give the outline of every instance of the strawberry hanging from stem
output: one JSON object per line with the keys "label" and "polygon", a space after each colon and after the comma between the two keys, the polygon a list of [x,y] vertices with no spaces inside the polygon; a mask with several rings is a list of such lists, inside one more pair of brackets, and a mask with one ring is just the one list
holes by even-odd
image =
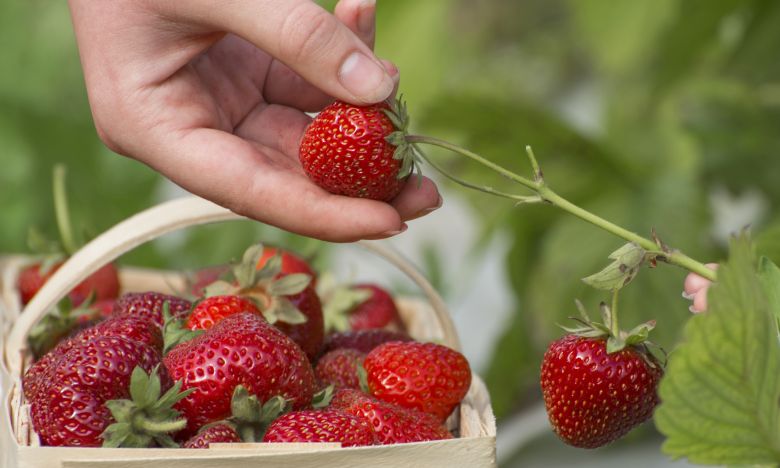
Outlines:
{"label": "strawberry hanging from stem", "polygon": [[617,289],[613,296],[613,308],[601,303],[603,323],[591,322],[581,303],[576,303],[582,317],[574,319],[581,325],[575,328],[564,328],[569,334],[550,344],[543,358],[541,369],[541,386],[549,419],[555,433],[566,443],[580,448],[596,448],[607,444],[621,437],[638,425],[650,418],[658,402],[657,387],[663,373],[663,366],[648,348],[647,336],[655,325],[654,321],[641,324],[628,332],[619,331],[617,316]]}

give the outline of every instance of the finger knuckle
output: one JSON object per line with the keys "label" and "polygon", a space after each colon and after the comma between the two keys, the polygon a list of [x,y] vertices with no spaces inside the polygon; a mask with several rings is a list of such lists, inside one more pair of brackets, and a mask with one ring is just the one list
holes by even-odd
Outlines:
{"label": "finger knuckle", "polygon": [[327,11],[312,6],[307,4],[303,4],[292,12],[284,22],[279,37],[280,41],[279,49],[282,54],[294,61],[304,60],[319,56],[331,46],[338,33],[338,26]]}

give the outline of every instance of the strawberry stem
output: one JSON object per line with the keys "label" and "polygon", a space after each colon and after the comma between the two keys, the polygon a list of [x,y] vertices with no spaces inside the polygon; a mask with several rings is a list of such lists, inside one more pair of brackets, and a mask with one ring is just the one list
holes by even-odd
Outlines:
{"label": "strawberry stem", "polygon": [[610,319],[610,323],[604,325],[608,325],[613,336],[618,337],[620,336],[620,331],[618,319],[618,303],[619,287],[613,290]]}
{"label": "strawberry stem", "polygon": [[521,203],[538,202],[542,201],[551,204],[600,228],[630,242],[636,243],[657,259],[686,269],[712,281],[718,279],[715,271],[708,268],[702,263],[697,261],[677,250],[660,247],[655,241],[639,235],[594,214],[572,203],[558,194],[546,185],[540,167],[530,146],[525,148],[534,173],[534,180],[528,179],[498,165],[473,152],[443,140],[431,137],[416,135],[407,135],[406,141],[413,144],[423,143],[443,148],[469,158],[507,178],[533,191],[537,196],[522,196],[500,192],[489,187],[479,186],[461,180],[450,175],[440,167],[431,163],[430,159],[423,155],[426,162],[430,163],[432,167],[446,177],[461,185],[487,193],[505,198],[513,199]]}
{"label": "strawberry stem", "polygon": [[67,200],[66,186],[65,182],[66,174],[65,166],[61,164],[57,164],[54,168],[53,179],[53,190],[56,220],[63,248],[66,254],[71,255],[78,249],[73,233],[70,218]]}

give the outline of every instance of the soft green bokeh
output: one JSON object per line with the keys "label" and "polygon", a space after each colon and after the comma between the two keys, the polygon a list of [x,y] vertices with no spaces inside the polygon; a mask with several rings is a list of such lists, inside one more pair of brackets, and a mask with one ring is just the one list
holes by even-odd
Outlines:
{"label": "soft green bokeh", "polygon": [[[413,131],[452,140],[518,172],[529,170],[521,148],[532,144],[551,186],[571,200],[645,236],[655,229],[665,242],[705,261],[723,258],[725,239],[712,234],[719,207],[711,205],[711,193],[721,189],[737,198],[751,189],[760,195],[768,215],[752,221],[760,250],[780,262],[780,149],[780,61],[776,58],[780,37],[780,3],[769,0],[644,0],[640,1],[492,0],[379,0],[377,53],[400,65],[403,91],[413,116]],[[24,252],[27,227],[34,224],[54,236],[50,183],[51,166],[57,161],[68,164],[70,195],[75,216],[96,233],[161,199],[162,179],[143,165],[109,153],[98,140],[91,122],[66,3],[10,1],[0,3],[0,154],[0,252]],[[480,214],[481,241],[462,257],[476,257],[499,230],[514,240],[505,264],[518,304],[486,377],[498,417],[503,418],[538,402],[538,365],[547,343],[562,333],[556,326],[574,313],[574,298],[579,298],[593,311],[605,296],[577,281],[607,265],[606,257],[621,241],[547,206],[518,207],[463,189]],[[663,265],[644,273],[623,293],[621,319],[626,326],[651,318],[659,320],[654,339],[671,350],[688,315],[680,295],[684,271]],[[143,247],[122,261],[160,267],[187,267],[224,260],[261,235],[260,228],[244,223],[195,229],[190,234]],[[427,152],[462,178],[520,193],[520,188],[471,163],[436,149]],[[434,253],[420,260],[435,278],[441,276]],[[294,237],[294,245],[311,252],[314,244]],[[288,240],[289,235],[263,230],[262,236]]]}

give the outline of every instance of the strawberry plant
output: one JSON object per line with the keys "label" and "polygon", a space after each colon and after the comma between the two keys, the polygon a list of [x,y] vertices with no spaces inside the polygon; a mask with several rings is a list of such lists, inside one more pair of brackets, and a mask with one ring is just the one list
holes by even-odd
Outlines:
{"label": "strawberry plant", "polygon": [[[597,324],[585,319],[571,334],[551,344],[543,360],[541,382],[552,427],[565,442],[579,447],[594,448],[614,441],[651,416],[661,398],[655,423],[667,439],[663,449],[670,455],[704,463],[780,463],[780,369],[777,318],[780,313],[780,270],[765,257],[760,264],[753,258],[750,236],[743,234],[733,242],[730,261],[718,272],[665,243],[654,230],[645,237],[610,221],[567,200],[549,185],[531,146],[525,148],[532,174],[528,178],[509,170],[476,153],[438,138],[407,134],[408,121],[404,113],[404,121],[377,146],[392,145],[399,154],[412,154],[412,161],[424,161],[456,184],[522,205],[542,204],[554,206],[628,242],[608,256],[612,263],[582,280],[594,289],[613,292],[613,309],[606,307],[604,324]],[[617,292],[633,281],[643,267],[653,268],[662,263],[678,266],[713,282],[712,313],[692,320],[686,328],[686,338],[670,359],[669,373],[646,345],[648,332],[655,326],[654,320],[623,333],[617,326]],[[526,193],[502,190],[467,181],[448,172],[421,151],[422,144],[445,149],[477,163],[525,189]],[[371,392],[380,396],[384,391],[377,382],[373,356],[394,342],[374,349],[365,359]],[[711,348],[710,339],[731,343],[729,360],[715,358],[722,350]],[[718,322],[726,317],[739,322],[735,336]],[[406,109],[401,101],[388,105],[388,109]],[[310,148],[307,156],[327,158]],[[691,394],[698,395],[693,402],[687,395]],[[718,448],[728,443],[728,451]],[[394,111],[384,110],[390,118]],[[399,381],[398,376],[385,382]],[[417,401],[431,401],[429,397]]]}

